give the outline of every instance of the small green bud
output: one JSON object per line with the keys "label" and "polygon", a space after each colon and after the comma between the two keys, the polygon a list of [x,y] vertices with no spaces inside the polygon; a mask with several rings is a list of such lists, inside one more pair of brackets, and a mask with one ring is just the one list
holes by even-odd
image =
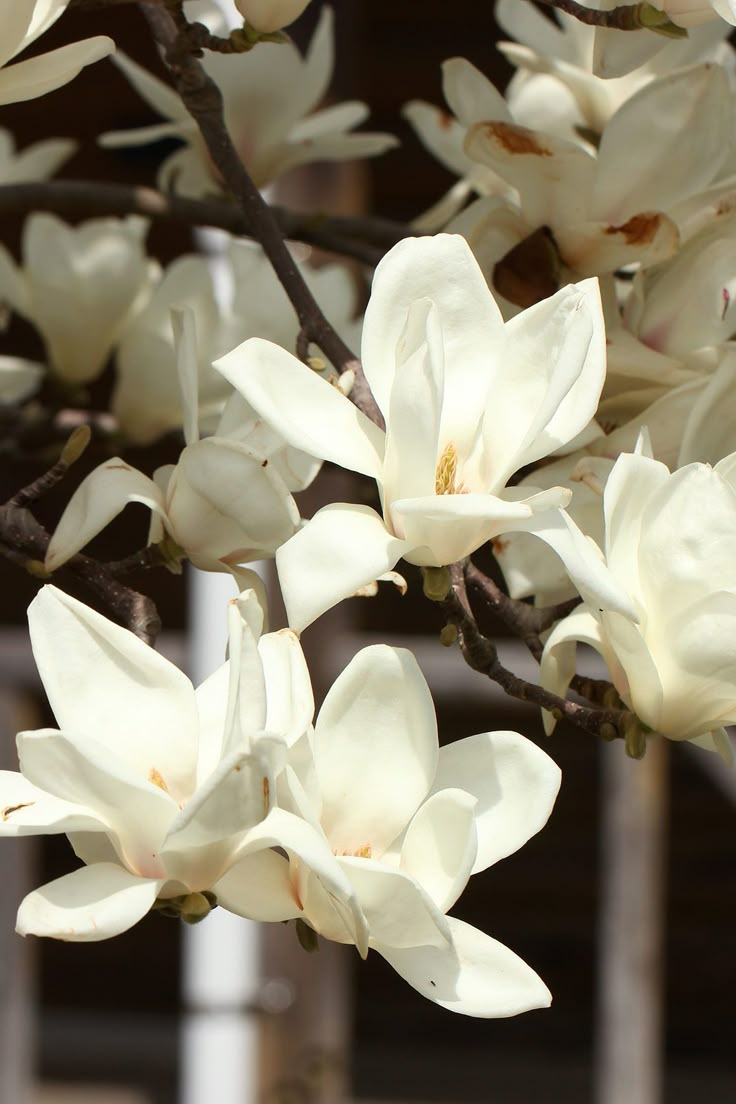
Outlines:
{"label": "small green bud", "polygon": [[635,23],[640,27],[671,38],[688,38],[688,32],[686,28],[679,26],[671,21],[665,12],[645,2],[636,5],[635,14]]}
{"label": "small green bud", "polygon": [[457,641],[458,635],[458,628],[453,624],[446,624],[440,632],[440,643],[445,647],[450,647]]}
{"label": "small green bud", "polygon": [[439,602],[444,600],[449,592],[451,583],[449,571],[447,567],[422,567],[423,585],[423,590],[424,594],[429,600]]}
{"label": "small green bud", "polygon": [[625,749],[627,756],[633,759],[642,759],[646,751],[646,737],[644,729],[638,718],[632,716],[624,719],[621,724],[621,729],[624,739]]}
{"label": "small green bud", "polygon": [[91,439],[91,429],[87,424],[76,427],[68,439],[62,450],[60,457],[60,462],[68,466],[76,462],[85,450]]}

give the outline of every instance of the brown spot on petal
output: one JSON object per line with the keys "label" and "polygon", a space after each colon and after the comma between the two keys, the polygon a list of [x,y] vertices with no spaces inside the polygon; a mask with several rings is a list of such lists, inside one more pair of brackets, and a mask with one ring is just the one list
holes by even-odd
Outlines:
{"label": "brown spot on petal", "polygon": [[264,812],[264,816],[268,815],[270,804],[270,784],[268,778],[264,776],[262,782]]}
{"label": "brown spot on petal", "polygon": [[660,215],[656,213],[643,213],[634,216],[622,225],[607,227],[605,233],[609,235],[622,234],[628,245],[645,245],[653,242],[660,225]]}
{"label": "brown spot on petal", "polygon": [[547,157],[553,155],[551,150],[542,145],[535,132],[524,127],[512,125],[501,121],[493,121],[482,124],[483,129],[488,137],[498,142],[509,152],[513,154]]}
{"label": "brown spot on petal", "polygon": [[440,110],[437,113],[437,122],[440,129],[445,130],[449,130],[454,122],[453,117],[450,113]]}
{"label": "brown spot on petal", "polygon": [[34,800],[29,802],[21,803],[6,807],[2,811],[2,820],[7,821],[12,814],[24,808],[29,807],[35,804]]}
{"label": "brown spot on petal", "polygon": [[491,544],[495,554],[501,555],[508,549],[510,542],[508,539],[504,539],[500,537],[492,538]]}

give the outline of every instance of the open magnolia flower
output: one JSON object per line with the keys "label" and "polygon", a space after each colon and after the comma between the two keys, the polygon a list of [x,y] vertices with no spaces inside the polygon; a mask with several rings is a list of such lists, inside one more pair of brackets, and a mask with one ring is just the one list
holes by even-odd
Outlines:
{"label": "open magnolia flower", "polygon": [[[638,614],[638,624],[620,613],[600,610],[588,605],[580,607],[554,629],[546,645],[540,669],[543,687],[563,695],[574,673],[576,643],[580,641],[595,648],[607,662],[614,684],[623,700],[651,730],[675,740],[690,740],[730,757],[730,745],[722,726],[736,722],[736,676],[733,660],[733,628],[736,615],[736,562],[732,553],[736,540],[736,453],[725,458],[714,467],[694,462],[671,474],[663,464],[643,454],[624,454],[618,459],[606,483],[604,497],[606,563],[620,585],[626,589]],[[549,732],[556,722],[547,714],[544,724]]]}
{"label": "open magnolia flower", "polygon": [[[0,771],[0,835],[66,834],[84,866],[30,893],[19,907],[17,931],[75,941],[96,941],[122,933],[155,906],[192,922],[203,918],[217,900],[220,881],[246,861],[251,880],[260,856],[277,847],[319,872],[326,893],[347,904],[345,922],[361,938],[350,917],[354,893],[320,834],[285,810],[274,809],[275,782],[289,739],[289,712],[283,703],[305,698],[303,660],[292,633],[273,634],[262,654],[257,647],[259,607],[246,595],[231,621],[231,659],[196,690],[181,672],[129,632],[52,587],[45,587],[30,606],[29,619],[34,656],[60,728],[18,734],[20,773]],[[265,906],[280,917],[285,904],[274,899],[266,881],[237,895],[237,879],[227,885],[228,908],[249,915],[253,896],[260,888]]]}
{"label": "open magnolia flower", "polygon": [[45,342],[51,371],[67,384],[78,385],[96,378],[102,371],[115,343],[147,294],[154,269],[145,252],[144,238],[148,227],[147,220],[134,216],[123,219],[107,218],[89,220],[73,228],[52,214],[35,213],[25,222],[22,245],[23,265],[18,267],[6,249],[0,245],[0,297],[37,328]]}
{"label": "open magnolia flower", "polygon": [[[349,132],[369,115],[365,103],[351,101],[314,111],[326,94],[334,63],[333,18],[331,9],[325,6],[305,59],[291,42],[276,44],[264,42],[245,55],[205,52],[202,63],[223,94],[226,125],[235,145],[255,184],[262,188],[296,165],[323,160],[346,160],[376,155],[394,147],[398,142],[391,134]],[[120,52],[114,59],[136,90],[167,122],[133,130],[103,135],[102,143],[109,146],[139,145],[168,137],[180,137],[188,144],[165,160],[158,175],[161,188],[195,196],[221,190],[221,185],[196,124],[173,89]],[[192,19],[206,23],[215,34],[228,33],[220,10],[197,2],[187,12]]]}
{"label": "open magnolia flower", "polygon": [[177,363],[181,385],[186,445],[177,464],[159,468],[152,479],[117,457],[101,464],[84,479],[71,498],[50,541],[45,562],[48,571],[56,570],[95,536],[132,501],[146,505],[153,513],[148,543],[159,543],[166,533],[194,565],[204,570],[229,571],[239,580],[240,587],[253,586],[262,594],[262,585],[252,571],[243,571],[238,565],[269,556],[296,531],[300,523],[299,511],[279,470],[278,457],[274,463],[246,443],[217,435],[200,440],[198,434],[198,363],[195,318],[191,309],[171,313],[178,344]]}
{"label": "open magnolia flower", "polygon": [[[429,999],[453,1011],[484,1017],[507,1016],[549,1004],[551,996],[537,975],[509,949],[464,922],[446,916],[471,876],[516,850],[546,823],[561,781],[559,769],[544,752],[515,732],[481,733],[440,749],[432,697],[414,657],[407,651],[378,644],[358,653],[329,690],[313,730],[291,746],[287,767],[278,778],[278,803],[321,832],[355,894],[356,904],[364,913],[369,946],[383,955],[404,979]],[[301,908],[296,914],[319,933],[337,942],[354,943],[355,937],[343,919],[352,915],[348,909],[336,912],[322,877],[307,863],[281,860],[279,879]],[[227,877],[234,882],[248,871],[244,866]]]}
{"label": "open magnolia flower", "polygon": [[[453,222],[452,229],[468,238],[491,285],[511,303],[522,307],[539,300],[566,280],[609,273],[632,263],[651,265],[675,254],[679,244],[679,231],[673,216],[677,205],[706,188],[718,175],[731,149],[733,99],[725,72],[718,66],[702,64],[683,69],[645,85],[621,106],[605,127],[596,152],[559,137],[498,120],[480,122],[469,128],[464,150],[472,158],[495,172],[518,191],[517,203],[493,197],[478,199]],[[654,127],[651,120],[667,118],[667,126]],[[692,159],[684,150],[699,150]]]}
{"label": "open magnolia flower", "polygon": [[66,84],[76,76],[82,68],[112,53],[115,48],[114,42],[106,36],[98,36],[75,42],[2,69],[8,62],[32,43],[62,15],[70,0],[0,0],[0,105],[33,99]]}
{"label": "open magnolia flower", "polygon": [[[276,556],[290,624],[300,630],[341,599],[393,568],[400,557],[421,566],[442,566],[460,560],[500,533],[527,528],[549,542],[575,572],[580,534],[559,509],[569,501],[570,492],[558,487],[538,493],[505,486],[513,473],[564,445],[585,430],[595,411],[605,371],[604,333],[597,284],[593,280],[565,289],[505,325],[466,242],[456,235],[402,240],[378,265],[363,330],[362,356],[365,374],[386,422],[385,434],[343,395],[284,350],[255,338],[216,362],[216,366],[283,437],[306,452],[377,479],[384,517],[368,507],[339,503],[324,507]],[[601,604],[618,604],[606,574],[589,582],[602,588]]]}

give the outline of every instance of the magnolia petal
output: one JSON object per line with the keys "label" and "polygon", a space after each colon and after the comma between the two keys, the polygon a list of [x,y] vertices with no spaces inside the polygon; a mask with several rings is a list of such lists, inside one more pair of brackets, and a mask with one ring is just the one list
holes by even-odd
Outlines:
{"label": "magnolia petal", "polygon": [[113,40],[105,36],[97,36],[75,42],[0,70],[0,105],[30,100],[58,88],[72,80],[84,67],[114,53],[115,47]]}
{"label": "magnolia petal", "polygon": [[449,788],[458,788],[476,799],[474,818],[477,835],[477,853],[470,873],[477,873],[517,850],[544,826],[551,812],[560,786],[561,772],[555,762],[533,742],[513,731],[498,731],[478,734],[442,747],[433,788],[435,792]]}
{"label": "magnolia petal", "polygon": [[466,127],[478,121],[500,119],[508,122],[512,121],[506,102],[501,94],[487,77],[466,59],[461,57],[453,57],[442,63],[443,83],[443,92],[448,105],[455,115]]}
{"label": "magnolia petal", "polygon": [[[555,626],[546,643],[540,663],[539,682],[544,689],[564,698],[576,669],[577,642],[588,644],[606,658],[609,654],[600,624],[590,612],[583,608],[575,611]],[[544,732],[549,735],[554,731],[557,721],[549,712],[543,711]]]}
{"label": "magnolia petal", "polygon": [[336,503],[324,507],[293,537],[276,552],[276,560],[289,626],[297,632],[303,630],[323,613],[373,580],[391,570],[410,545],[389,532],[380,516],[372,508],[344,503]]}
{"label": "magnolia petal", "polygon": [[444,351],[445,379],[442,432],[451,440],[458,431],[468,433],[468,408],[477,414],[476,404],[484,406],[490,383],[491,363],[488,352],[497,343],[503,347],[503,324],[500,312],[468,244],[460,235],[439,235],[400,241],[377,266],[365,317],[361,350],[365,374],[379,406],[384,413],[388,411],[395,374],[402,360],[400,345],[410,307],[418,299],[430,299],[435,305],[440,324]]}
{"label": "magnolia petal", "polygon": [[301,818],[279,808],[273,808],[267,818],[248,832],[235,860],[269,848],[281,848],[297,860],[297,868],[313,875],[339,915],[346,932],[364,958],[367,953],[369,933],[366,921],[353,888],[322,833]]}
{"label": "magnolia petal", "polygon": [[0,404],[8,404],[22,402],[37,391],[44,377],[46,370],[43,364],[16,357],[0,355]]}
{"label": "magnolia petal", "polygon": [[[403,106],[401,113],[413,128],[420,141],[439,162],[452,172],[461,176],[473,169],[473,163],[464,152],[463,145],[465,134],[465,127],[444,110],[421,100],[412,100]],[[449,213],[450,217],[457,209],[453,206]]]}
{"label": "magnolia petal", "polygon": [[118,456],[100,465],[83,480],[69,501],[49,543],[45,563],[46,571],[54,572],[95,537],[131,502],[137,502],[146,506],[153,512],[164,515],[163,495],[151,479],[129,465]]}
{"label": "magnolia petal", "polygon": [[52,795],[34,785],[19,772],[0,771],[0,836],[19,836],[41,834],[54,834],[81,831],[97,833],[105,830],[107,825],[99,820],[86,809]]}
{"label": "magnolia petal", "polygon": [[263,666],[264,680],[267,690],[267,712],[265,726],[268,731],[280,734],[290,748],[309,729],[314,713],[314,700],[310,677],[305,658],[297,637],[293,631],[286,629],[261,637],[259,651]]}
{"label": "magnolia petal", "polygon": [[214,366],[286,441],[312,455],[366,475],[380,478],[384,447],[384,434],[338,390],[321,378],[281,347],[258,338],[251,338],[215,362]]}
{"label": "magnolia petal", "polygon": [[28,613],[33,652],[52,709],[61,728],[100,742],[125,761],[145,779],[154,768],[165,780],[170,793],[178,800],[188,797],[193,786],[197,743],[197,714],[192,684],[184,674],[127,630],[116,625],[78,601],[51,586],[45,586],[31,603]]}
{"label": "magnolia petal", "polygon": [[448,1010],[481,1018],[495,1018],[511,1016],[536,1008],[548,1007],[551,1002],[551,994],[536,973],[512,951],[475,928],[457,919],[448,918],[452,939],[449,946],[398,949],[382,946],[376,948],[404,980],[424,996]]}
{"label": "magnolia petal", "polygon": [[117,51],[113,59],[114,63],[123,73],[137,93],[158,113],[168,119],[191,124],[191,120],[181,100],[171,87],[156,77],[121,51]]}
{"label": "magnolia petal", "polygon": [[452,907],[468,882],[477,855],[477,840],[474,817],[475,798],[461,789],[438,787],[435,782],[435,792],[422,804],[409,825],[401,845],[400,868],[414,879],[430,897],[443,914]]}
{"label": "magnolia petal", "polygon": [[339,858],[340,865],[352,884],[367,921],[372,945],[379,948],[383,945],[394,948],[447,945],[450,939],[448,920],[413,877],[397,868],[367,859],[345,855]]}
{"label": "magnolia petal", "polygon": [[73,942],[91,942],[103,940],[125,932],[146,915],[154,903],[165,880],[142,879],[114,864],[101,863],[81,868],[49,883],[26,896],[17,913],[16,930],[20,935],[45,936]]}
{"label": "magnolia petal", "polygon": [[[727,155],[732,138],[733,121],[732,100],[725,69],[719,65],[701,64],[669,73],[645,85],[624,102],[603,131],[599,149],[599,166],[593,198],[594,217],[622,223],[639,211],[654,207],[668,212],[680,199],[687,199],[704,188],[716,176]],[[625,174],[619,170],[622,164],[629,166]]]}
{"label": "magnolia petal", "polygon": [[401,500],[391,503],[391,514],[394,527],[406,535],[408,548],[403,554],[406,561],[423,566],[444,566],[460,560],[500,533],[513,528],[530,517],[532,510],[527,501],[511,502],[491,494],[460,493]]}
{"label": "magnolia petal", "polygon": [[543,541],[560,557],[570,578],[586,602],[598,609],[615,610],[635,623],[638,619],[638,614],[630,596],[623,588],[619,580],[619,576],[607,567],[600,550],[592,539],[585,536],[564,509],[551,509],[535,514],[526,521],[521,520],[508,527],[508,531],[522,531],[532,533]]}
{"label": "magnolia petal", "polygon": [[322,826],[334,850],[343,854],[383,853],[406,826],[432,785],[438,754],[437,726],[431,694],[414,656],[406,650],[377,645],[361,650],[342,672],[327,694],[316,724],[313,745],[316,772],[322,797]]}
{"label": "magnolia petal", "polygon": [[586,223],[571,223],[560,229],[557,236],[558,244],[567,264],[579,275],[592,277],[614,272],[618,269],[636,263],[648,267],[672,257],[679,249],[680,237],[677,225],[671,218],[659,211],[646,210],[638,212],[621,223],[594,221]]}
{"label": "magnolia petal", "polygon": [[289,860],[272,849],[264,849],[244,857],[227,871],[212,887],[219,905],[232,913],[254,920],[268,922],[280,922],[299,917],[302,911],[292,887]]}

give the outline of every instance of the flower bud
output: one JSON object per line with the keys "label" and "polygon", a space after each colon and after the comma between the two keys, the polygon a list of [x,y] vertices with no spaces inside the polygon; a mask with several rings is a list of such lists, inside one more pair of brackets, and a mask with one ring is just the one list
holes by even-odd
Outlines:
{"label": "flower bud", "polygon": [[236,0],[236,7],[253,29],[261,33],[271,33],[277,31],[296,20],[306,8],[309,0]]}

